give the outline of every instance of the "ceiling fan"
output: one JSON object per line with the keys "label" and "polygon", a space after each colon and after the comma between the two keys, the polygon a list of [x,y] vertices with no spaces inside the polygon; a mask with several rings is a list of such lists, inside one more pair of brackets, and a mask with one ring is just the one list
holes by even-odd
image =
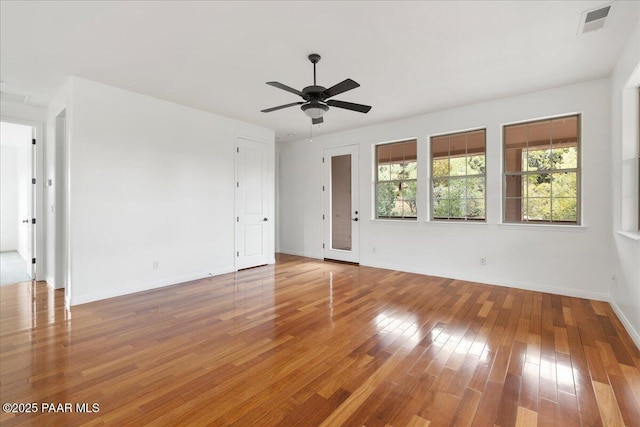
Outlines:
{"label": "ceiling fan", "polygon": [[314,71],[314,82],[312,86],[308,86],[300,91],[278,82],[273,81],[265,83],[267,84],[298,95],[305,100],[262,110],[260,111],[266,113],[293,106],[300,105],[303,112],[312,119],[313,124],[323,123],[323,115],[331,107],[346,109],[363,113],[366,113],[373,107],[365,105],[336,100],[329,99],[339,94],[356,88],[360,86],[358,83],[351,79],[347,79],[327,89],[316,84],[316,64],[320,61],[321,55],[315,53],[308,56],[309,60],[313,63]]}

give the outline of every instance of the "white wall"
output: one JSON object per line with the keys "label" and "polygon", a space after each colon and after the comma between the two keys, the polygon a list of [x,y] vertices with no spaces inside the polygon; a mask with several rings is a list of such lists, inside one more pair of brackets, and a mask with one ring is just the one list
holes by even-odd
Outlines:
{"label": "white wall", "polygon": [[[68,138],[69,232],[71,305],[228,272],[234,271],[234,189],[236,137],[241,136],[267,142],[273,156],[274,132],[269,130],[142,95],[73,77],[70,84],[52,105],[47,121],[53,121],[62,104],[66,105]],[[159,269],[153,269],[153,261],[158,261]]]}
{"label": "white wall", "polygon": [[321,190],[322,182],[322,145],[315,137],[313,143],[306,140],[289,143],[279,143],[279,192],[278,207],[279,215],[278,230],[279,252],[316,258],[322,258],[323,229],[321,215],[323,211],[323,203]]}
{"label": "white wall", "polygon": [[[611,243],[610,176],[606,172],[610,164],[610,80],[603,79],[515,97],[428,114],[412,118],[315,138],[311,144],[308,140],[280,144],[279,206],[280,210],[280,248],[282,252],[322,258],[322,163],[322,150],[327,147],[360,144],[359,185],[361,219],[360,264],[531,289],[604,300],[608,300],[612,266],[610,254]],[[582,227],[509,225],[501,225],[501,124],[575,112],[582,113]],[[478,127],[487,127],[487,224],[428,222],[428,141],[430,135]],[[414,137],[418,139],[419,221],[373,220],[372,144]],[[487,265],[480,265],[480,257],[486,257]]]}
{"label": "white wall", "polygon": [[0,251],[16,251],[18,247],[18,202],[17,167],[17,147],[2,144],[0,147],[0,231]]}
{"label": "white wall", "polygon": [[640,24],[638,24],[632,34],[618,61],[611,78],[612,122],[612,185],[613,227],[614,243],[612,254],[614,269],[617,279],[612,284],[611,293],[612,305],[639,347],[640,345],[640,233],[638,233],[638,190],[637,186],[638,166],[638,86],[640,86]]}

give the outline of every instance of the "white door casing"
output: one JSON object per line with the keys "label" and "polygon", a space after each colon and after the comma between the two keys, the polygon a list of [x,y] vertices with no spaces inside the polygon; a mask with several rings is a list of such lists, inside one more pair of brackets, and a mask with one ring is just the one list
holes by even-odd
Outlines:
{"label": "white door casing", "polygon": [[343,146],[324,150],[323,163],[323,170],[324,184],[323,188],[324,224],[324,258],[355,263],[359,263],[359,222],[360,218],[358,190],[358,145]]}
{"label": "white door casing", "polygon": [[269,186],[271,181],[269,173],[269,151],[266,143],[242,138],[237,138],[236,169],[237,177],[236,194],[236,270],[267,264],[271,259],[270,249],[272,245],[270,241],[270,231],[273,220],[270,216],[270,195]]}

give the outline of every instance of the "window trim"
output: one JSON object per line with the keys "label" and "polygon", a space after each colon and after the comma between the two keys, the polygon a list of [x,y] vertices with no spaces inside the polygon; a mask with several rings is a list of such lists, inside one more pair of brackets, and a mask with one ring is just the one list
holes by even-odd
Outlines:
{"label": "window trim", "polygon": [[[373,201],[372,216],[371,220],[376,221],[384,221],[395,222],[400,221],[417,222],[419,215],[417,211],[418,197],[418,193],[417,189],[419,182],[419,174],[418,170],[419,160],[418,137],[409,137],[390,141],[380,142],[372,144],[373,154],[373,175],[372,179]],[[378,204],[378,149],[380,146],[406,143],[408,142],[415,142],[416,146],[416,179],[398,180],[393,180],[395,181],[402,182],[415,181],[416,185],[416,217],[394,216],[379,216],[377,208]],[[392,182],[391,181],[382,181],[385,182]]]}
{"label": "window trim", "polygon": [[[487,126],[478,127],[444,133],[434,134],[429,136],[429,144],[428,148],[429,158],[429,211],[428,222],[439,223],[479,224],[487,224],[487,173],[488,169],[487,164]],[[485,168],[485,173],[476,175],[467,175],[440,177],[437,178],[433,176],[433,155],[432,144],[434,138],[447,137],[472,133],[479,131],[484,131],[484,146]],[[435,218],[434,213],[434,203],[433,184],[435,179],[469,178],[480,177],[484,178],[484,218],[480,219],[469,218],[465,216],[464,218]],[[467,201],[465,193],[465,203]]]}
{"label": "window trim", "polygon": [[[511,226],[515,225],[530,226],[574,227],[583,227],[582,220],[582,129],[582,112],[567,113],[554,115],[534,119],[524,120],[502,124],[501,139],[501,153],[502,173],[501,186],[502,216],[500,224]],[[544,172],[547,173],[576,172],[576,222],[571,222],[534,220],[506,221],[506,182],[507,176],[518,175],[524,176],[535,175],[537,171],[520,171],[506,172],[506,129],[511,126],[529,124],[571,117],[577,117],[576,141],[578,150],[576,162],[576,168],[564,169],[555,169]]]}

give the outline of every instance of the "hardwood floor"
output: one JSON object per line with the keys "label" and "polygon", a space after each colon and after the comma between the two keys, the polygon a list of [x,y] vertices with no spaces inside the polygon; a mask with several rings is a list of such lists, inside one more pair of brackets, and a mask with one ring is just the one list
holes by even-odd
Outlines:
{"label": "hardwood floor", "polygon": [[[122,425],[357,426],[533,426],[537,425],[592,426],[640,425],[640,353],[607,303],[420,275],[279,255],[277,266],[268,266],[74,307],[69,315],[63,308],[64,292],[48,290],[45,283],[12,285],[1,288],[1,403],[35,403],[36,414],[1,413],[2,425]],[[73,412],[41,412],[58,403],[71,403]],[[77,413],[76,403],[100,410],[92,413]]]}

